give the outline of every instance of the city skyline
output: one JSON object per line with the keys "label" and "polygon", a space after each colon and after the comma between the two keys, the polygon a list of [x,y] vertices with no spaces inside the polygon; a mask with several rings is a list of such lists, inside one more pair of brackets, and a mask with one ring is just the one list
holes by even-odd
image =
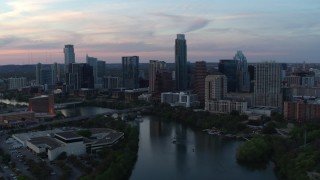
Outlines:
{"label": "city skyline", "polygon": [[28,0],[24,1],[16,0],[8,0],[0,2],[0,22],[1,26],[0,39],[0,65],[7,64],[35,64],[39,62],[43,63],[64,62],[63,46],[72,43],[75,47],[76,62],[85,62],[86,53],[110,63],[121,63],[121,56],[139,56],[142,62],[148,63],[150,59],[158,59],[170,63],[174,62],[174,41],[176,34],[182,33],[186,34],[188,41],[188,61],[194,62],[199,61],[217,62],[221,59],[231,59],[237,50],[242,50],[246,56],[249,62],[259,62],[269,60],[274,60],[278,62],[302,62],[313,63],[318,62],[318,50],[320,39],[320,26],[317,19],[320,15],[320,2],[313,0],[300,1],[296,0],[276,1],[266,1],[252,2],[247,0],[239,2],[235,1],[210,1],[206,0],[196,1],[170,1],[152,2],[144,0],[136,1],[123,1],[119,2],[111,0],[107,3],[95,0],[89,2],[85,1],[64,0]]}

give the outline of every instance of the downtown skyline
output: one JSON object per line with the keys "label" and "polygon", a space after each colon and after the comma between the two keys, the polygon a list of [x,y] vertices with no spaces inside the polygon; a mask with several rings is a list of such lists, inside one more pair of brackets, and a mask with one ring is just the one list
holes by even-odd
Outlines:
{"label": "downtown skyline", "polygon": [[221,59],[231,59],[237,50],[242,50],[246,56],[249,62],[259,62],[267,60],[274,60],[280,62],[299,62],[316,63],[319,59],[318,54],[320,42],[320,25],[317,19],[320,15],[320,2],[316,0],[301,1],[297,0],[287,0],[279,2],[274,0],[253,2],[247,0],[239,2],[234,0],[229,2],[204,0],[196,1],[184,1],[180,0],[173,2],[167,0],[159,2],[142,0],[136,1],[116,1],[112,0],[105,2],[94,0],[90,1],[76,0],[5,0],[0,3],[0,65],[7,64],[35,64],[39,62],[43,63],[64,62],[63,48],[65,44],[73,44],[75,49],[76,62],[85,62],[86,53],[109,63],[121,63],[121,56],[139,56],[141,62],[147,62],[151,59],[163,60],[169,63],[174,62],[174,41],[176,34],[185,33],[188,47],[187,60],[192,62],[199,61],[217,62]]}

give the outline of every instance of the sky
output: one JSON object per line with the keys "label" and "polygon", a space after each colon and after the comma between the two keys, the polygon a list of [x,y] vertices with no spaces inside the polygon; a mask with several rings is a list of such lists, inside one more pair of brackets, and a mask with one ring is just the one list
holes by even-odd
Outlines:
{"label": "sky", "polygon": [[237,50],[242,50],[246,56],[249,62],[259,62],[269,60],[281,62],[300,62],[315,63],[320,62],[320,0],[231,0],[157,0],[22,0],[0,0],[0,64],[26,64],[64,62],[63,48],[66,43],[75,45],[76,62],[85,62],[85,55],[96,57],[109,63],[121,63],[121,56],[140,56],[140,62],[147,62],[152,59],[174,62],[174,44],[176,35],[183,32],[186,36],[188,51],[188,61],[194,62],[203,60],[209,62],[217,62],[221,59],[232,59]]}

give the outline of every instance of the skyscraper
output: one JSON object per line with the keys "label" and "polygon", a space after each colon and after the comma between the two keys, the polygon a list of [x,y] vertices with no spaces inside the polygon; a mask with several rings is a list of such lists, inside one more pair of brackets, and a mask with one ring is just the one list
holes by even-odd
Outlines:
{"label": "skyscraper", "polygon": [[75,59],[74,46],[69,44],[67,45],[65,45],[64,50],[65,67],[65,73],[67,73],[69,64],[75,63]]}
{"label": "skyscraper", "polygon": [[61,74],[60,69],[60,65],[59,64],[55,62],[52,66],[53,74],[54,78],[53,76],[53,82],[56,83],[61,81],[60,72]]}
{"label": "skyscraper", "polygon": [[244,92],[249,92],[250,90],[250,78],[248,70],[247,60],[242,51],[237,51],[233,59],[236,60],[237,60],[237,67],[238,81],[239,91]]}
{"label": "skyscraper", "polygon": [[198,100],[200,103],[200,105],[204,106],[205,98],[205,77],[206,77],[208,73],[207,74],[206,62],[204,61],[197,61],[196,63],[195,61],[194,79],[194,93],[197,94],[198,98]]}
{"label": "skyscraper", "polygon": [[37,63],[36,68],[36,84],[39,85],[41,84],[41,63]]}
{"label": "skyscraper", "polygon": [[54,83],[54,76],[53,71],[51,67],[52,66],[49,66],[41,68],[41,73],[40,78],[41,76],[40,83],[42,85],[53,85]]}
{"label": "skyscraper", "polygon": [[93,71],[94,81],[96,85],[97,81],[98,71],[97,72],[98,66],[98,59],[94,57],[89,57],[87,54],[86,57],[86,63],[90,65],[91,67],[92,65]]}
{"label": "skyscraper", "polygon": [[159,70],[167,68],[166,67],[166,63],[163,61],[154,60],[150,60],[149,63],[149,93],[154,93],[155,91],[155,86],[156,76],[159,71]]}
{"label": "skyscraper", "polygon": [[182,91],[187,90],[187,86],[188,82],[187,83],[188,78],[187,73],[187,47],[186,43],[185,36],[184,34],[177,34],[177,37],[175,41],[175,72],[176,88],[177,90]]}
{"label": "skyscraper", "polygon": [[254,97],[254,105],[257,106],[269,106],[282,108],[282,103],[281,82],[281,65],[277,63],[273,62],[265,62],[263,63],[259,63],[256,65],[255,72]]}
{"label": "skyscraper", "polygon": [[131,89],[134,89],[139,88],[139,56],[130,56],[126,57],[122,57],[122,69],[123,87]]}
{"label": "skyscraper", "polygon": [[238,61],[236,60],[220,60],[218,67],[220,72],[225,75],[226,75],[227,79],[228,92],[236,92],[239,90],[238,73],[237,74],[238,66]]}
{"label": "skyscraper", "polygon": [[67,72],[66,75],[66,83],[70,89],[76,90],[82,88],[94,88],[94,84],[93,69],[89,64],[85,63],[74,63],[69,66],[68,74]]}

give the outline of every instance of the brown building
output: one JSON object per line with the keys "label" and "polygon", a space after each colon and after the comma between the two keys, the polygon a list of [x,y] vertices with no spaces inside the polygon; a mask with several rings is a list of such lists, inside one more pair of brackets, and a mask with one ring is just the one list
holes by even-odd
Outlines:
{"label": "brown building", "polygon": [[166,92],[171,92],[173,90],[174,82],[172,78],[172,75],[170,71],[161,69],[157,72],[155,80],[155,90],[154,97],[159,98],[160,98],[161,93]]}
{"label": "brown building", "polygon": [[201,106],[204,106],[205,102],[205,79],[208,73],[207,74],[206,62],[204,61],[197,61],[196,63],[195,61],[194,79],[194,85],[193,89],[195,94],[197,94],[198,100],[199,101]]}
{"label": "brown building", "polygon": [[284,119],[287,120],[291,120],[300,122],[311,121],[319,121],[320,119],[320,104],[315,104],[309,103],[305,101],[291,102],[286,101],[285,103],[284,101],[284,111],[283,109]]}
{"label": "brown building", "polygon": [[39,113],[43,113],[54,114],[54,96],[52,95],[43,95],[41,96],[40,96],[32,98],[29,99],[29,104],[28,111]]}

